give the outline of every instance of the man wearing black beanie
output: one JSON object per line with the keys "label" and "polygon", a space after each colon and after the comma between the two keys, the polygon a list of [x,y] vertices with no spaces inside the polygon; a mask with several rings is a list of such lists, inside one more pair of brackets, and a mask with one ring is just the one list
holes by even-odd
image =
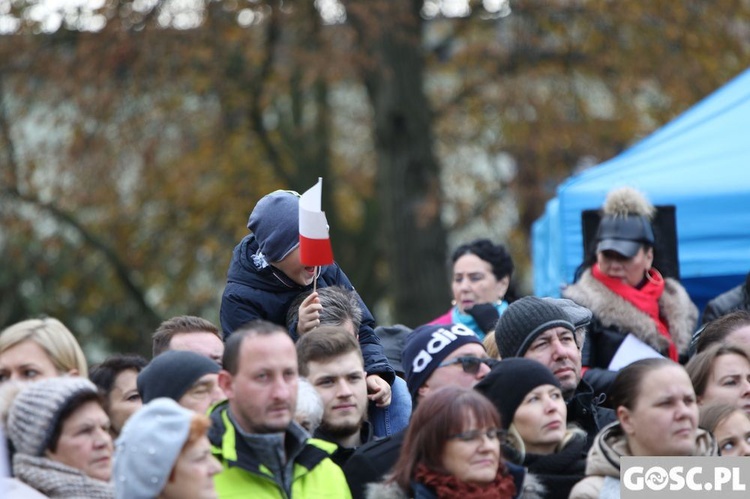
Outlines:
{"label": "man wearing black beanie", "polygon": [[207,412],[208,408],[215,403],[224,399],[224,393],[218,385],[218,373],[220,369],[219,365],[211,359],[191,351],[172,350],[163,353],[154,358],[139,374],[137,378],[137,388],[144,404],[160,397],[166,397],[174,400],[182,406],[202,414]]}
{"label": "man wearing black beanie", "polygon": [[566,403],[568,411],[567,422],[576,424],[588,434],[586,450],[593,444],[594,438],[601,428],[615,420],[614,411],[598,406],[604,399],[604,395],[595,396],[592,388],[582,377],[581,349],[583,345],[586,317],[589,321],[591,317],[585,308],[576,305],[568,300],[543,299],[529,295],[512,303],[500,318],[495,330],[495,339],[502,358],[524,357],[538,361],[547,367],[559,381]]}

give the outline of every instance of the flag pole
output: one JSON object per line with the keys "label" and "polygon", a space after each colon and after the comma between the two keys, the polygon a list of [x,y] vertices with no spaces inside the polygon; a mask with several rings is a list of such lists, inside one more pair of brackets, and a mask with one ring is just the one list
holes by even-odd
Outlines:
{"label": "flag pole", "polygon": [[318,266],[317,265],[314,269],[314,276],[313,283],[314,287],[313,288],[313,292],[316,292],[317,284],[317,280],[318,274],[320,267]]}

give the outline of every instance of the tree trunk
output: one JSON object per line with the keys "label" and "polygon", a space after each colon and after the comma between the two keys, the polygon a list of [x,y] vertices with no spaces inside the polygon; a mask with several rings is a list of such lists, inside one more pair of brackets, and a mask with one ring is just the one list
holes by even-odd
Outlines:
{"label": "tree trunk", "polygon": [[364,79],[373,108],[375,144],[377,157],[380,216],[382,227],[380,244],[384,247],[390,267],[389,281],[392,285],[394,320],[413,327],[425,323],[447,309],[449,297],[446,272],[446,232],[441,219],[442,196],[440,187],[439,166],[433,152],[432,113],[423,88],[424,64],[421,47],[421,1],[387,0],[379,1],[350,2],[348,18],[357,31],[363,54],[369,54],[373,60],[363,62]]}

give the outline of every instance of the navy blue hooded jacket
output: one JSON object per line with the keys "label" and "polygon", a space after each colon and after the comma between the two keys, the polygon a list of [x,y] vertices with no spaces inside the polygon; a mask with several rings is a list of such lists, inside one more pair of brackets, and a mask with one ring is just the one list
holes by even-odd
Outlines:
{"label": "navy blue hooded jacket", "polygon": [[[302,286],[290,280],[284,273],[257,257],[259,247],[254,234],[248,234],[234,249],[222,298],[220,316],[221,325],[226,339],[232,332],[251,320],[261,319],[286,326],[286,315],[290,304],[300,293],[312,289],[312,285]],[[365,368],[368,374],[378,374],[391,384],[395,374],[386,357],[379,340],[373,329],[375,324],[374,318],[360,298],[363,315],[359,331],[359,341],[365,362]],[[350,290],[354,289],[348,278],[336,263],[323,267],[317,282],[317,288],[337,285]],[[295,327],[289,334],[296,340],[297,336]]]}

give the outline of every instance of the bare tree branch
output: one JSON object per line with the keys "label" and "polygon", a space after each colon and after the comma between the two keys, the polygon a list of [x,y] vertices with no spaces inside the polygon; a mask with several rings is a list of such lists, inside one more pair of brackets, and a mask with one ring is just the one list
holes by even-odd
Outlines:
{"label": "bare tree branch", "polygon": [[113,268],[116,276],[132,299],[144,313],[147,320],[157,325],[161,320],[160,314],[148,304],[145,298],[145,293],[134,281],[127,266],[112,248],[90,231],[71,214],[50,203],[44,202],[33,196],[23,194],[14,188],[3,188],[0,193],[9,197],[42,209],[58,220],[74,228],[88,244],[101,253]]}

